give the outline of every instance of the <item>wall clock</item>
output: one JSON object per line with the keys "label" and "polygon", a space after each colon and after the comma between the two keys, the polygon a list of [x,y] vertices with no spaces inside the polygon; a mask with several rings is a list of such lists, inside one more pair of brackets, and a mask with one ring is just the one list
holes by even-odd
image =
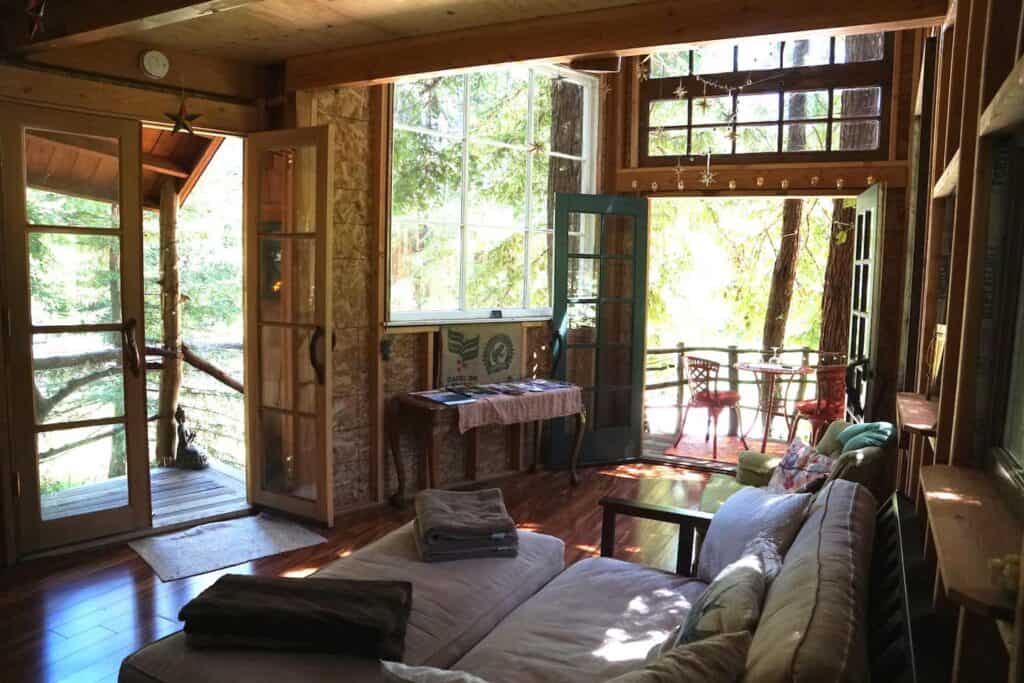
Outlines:
{"label": "wall clock", "polygon": [[146,50],[140,56],[140,66],[144,74],[148,77],[157,80],[165,78],[169,71],[170,67],[170,61],[167,55],[157,50]]}

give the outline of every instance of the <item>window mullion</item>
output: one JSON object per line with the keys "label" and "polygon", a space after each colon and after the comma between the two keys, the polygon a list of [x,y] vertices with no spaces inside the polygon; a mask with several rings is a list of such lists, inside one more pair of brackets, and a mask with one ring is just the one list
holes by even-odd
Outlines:
{"label": "window mullion", "polygon": [[466,296],[468,271],[468,242],[469,236],[467,212],[469,181],[469,127],[470,123],[469,100],[469,75],[464,73],[463,94],[463,147],[461,185],[460,234],[459,305],[459,311],[467,310],[467,303]]}
{"label": "window mullion", "polygon": [[532,225],[531,217],[532,191],[532,168],[534,155],[539,154],[534,147],[536,138],[533,112],[535,92],[535,72],[531,69],[528,74],[527,127],[526,131],[527,139],[527,146],[525,180],[525,205],[524,260],[523,264],[524,272],[523,289],[521,306],[525,309],[529,304],[530,280],[530,232]]}

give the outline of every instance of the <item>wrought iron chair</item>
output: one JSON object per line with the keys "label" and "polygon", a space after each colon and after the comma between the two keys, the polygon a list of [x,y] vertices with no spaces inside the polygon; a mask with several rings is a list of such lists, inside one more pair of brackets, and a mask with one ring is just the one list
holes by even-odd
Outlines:
{"label": "wrought iron chair", "polygon": [[676,444],[677,449],[683,440],[688,413],[691,408],[703,408],[708,410],[708,428],[705,443],[711,438],[711,427],[714,422],[713,459],[717,459],[717,439],[718,419],[721,412],[727,408],[735,411],[740,436],[744,449],[748,448],[742,427],[742,420],[739,406],[740,396],[739,392],[730,390],[720,391],[717,386],[721,364],[712,360],[686,355],[685,361],[687,383],[690,389],[690,398],[685,408],[680,422]]}
{"label": "wrought iron chair", "polygon": [[790,421],[789,442],[793,441],[800,419],[808,419],[812,428],[811,443],[816,443],[827,426],[833,421],[844,419],[846,409],[846,380],[847,366],[843,364],[818,366],[816,370],[817,388],[816,398],[796,402],[793,415]]}

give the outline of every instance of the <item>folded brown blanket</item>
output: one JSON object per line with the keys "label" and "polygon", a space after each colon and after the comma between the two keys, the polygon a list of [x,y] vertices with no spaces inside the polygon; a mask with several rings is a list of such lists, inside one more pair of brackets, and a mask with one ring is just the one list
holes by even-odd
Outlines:
{"label": "folded brown blanket", "polygon": [[191,647],[210,648],[296,650],[345,654],[374,659],[402,660],[406,628],[412,601],[412,585],[403,581],[368,581],[311,578],[297,579],[234,575],[225,575],[180,610],[179,619],[184,621],[187,641]]}
{"label": "folded brown blanket", "polygon": [[428,545],[441,541],[460,541],[469,540],[506,541],[516,536],[515,524],[505,508],[500,488],[464,492],[429,489],[419,492],[415,499],[415,509],[418,529],[422,534],[422,539]]}
{"label": "folded brown blanket", "polygon": [[440,540],[428,544],[424,539],[417,520],[415,524],[415,532],[414,536],[420,558],[426,562],[438,562],[477,558],[500,557],[516,557],[518,552],[518,537],[514,534],[510,535],[502,534],[500,539],[493,540],[484,538],[457,540]]}

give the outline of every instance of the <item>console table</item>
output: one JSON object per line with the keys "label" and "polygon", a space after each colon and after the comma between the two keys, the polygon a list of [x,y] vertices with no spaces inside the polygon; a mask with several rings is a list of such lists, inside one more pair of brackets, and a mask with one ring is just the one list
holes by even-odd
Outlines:
{"label": "console table", "polygon": [[[439,461],[445,437],[453,430],[459,431],[459,406],[448,406],[412,393],[400,394],[392,400],[391,414],[395,427],[389,430],[389,439],[398,482],[398,489],[391,499],[392,504],[401,505],[405,496],[405,482],[400,460],[400,438],[403,428],[416,435],[420,448],[418,485],[420,489],[439,486]],[[570,476],[573,486],[579,481],[576,470],[586,425],[585,410],[569,415],[553,415],[537,420],[528,420],[537,424],[537,435],[530,472],[537,469],[544,418],[575,417],[575,437],[570,459]],[[466,450],[465,481],[475,481],[479,447],[478,429],[474,427],[464,433]],[[504,424],[509,431],[510,457],[514,469],[520,469],[519,454],[523,422],[509,424],[494,420],[476,426]],[[511,401],[519,400],[530,401],[529,393],[519,397],[505,397]]]}

